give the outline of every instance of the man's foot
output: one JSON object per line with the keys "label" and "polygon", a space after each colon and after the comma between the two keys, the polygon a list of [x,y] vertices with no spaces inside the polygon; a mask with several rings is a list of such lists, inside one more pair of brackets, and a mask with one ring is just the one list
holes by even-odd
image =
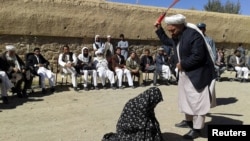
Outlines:
{"label": "man's foot", "polygon": [[184,120],[179,123],[175,124],[175,127],[186,128],[192,128],[193,126],[193,122],[192,121],[188,121]]}
{"label": "man's foot", "polygon": [[51,87],[50,90],[51,93],[54,93],[55,91],[55,87]]}
{"label": "man's foot", "polygon": [[42,94],[46,94],[47,92],[45,88],[42,88]]}
{"label": "man's foot", "polygon": [[18,99],[19,98],[23,98],[23,96],[21,92],[17,92]]}
{"label": "man's foot", "polygon": [[89,91],[88,87],[84,87],[85,92],[86,91]]}
{"label": "man's foot", "polygon": [[25,89],[23,90],[22,91],[22,96],[25,98],[29,97],[28,96],[26,91],[28,90]]}
{"label": "man's foot", "polygon": [[100,89],[96,86],[95,85],[95,90],[99,90]]}
{"label": "man's foot", "polygon": [[242,84],[243,83],[246,83],[247,82],[246,79],[242,78],[244,79],[241,79]]}
{"label": "man's foot", "polygon": [[130,88],[135,89],[135,86],[130,86]]}
{"label": "man's foot", "polygon": [[143,84],[141,84],[140,87],[145,87],[145,85]]}
{"label": "man's foot", "polygon": [[111,89],[116,90],[116,87],[115,86],[111,86]]}
{"label": "man's foot", "polygon": [[165,81],[165,85],[168,85],[166,86],[170,85],[169,80],[167,78]]}
{"label": "man's foot", "polygon": [[74,91],[78,92],[79,90],[79,88],[78,87],[74,87]]}
{"label": "man's foot", "polygon": [[184,135],[183,134],[183,138],[188,139],[195,139],[201,136],[201,133],[199,129],[191,129],[189,132]]}
{"label": "man's foot", "polygon": [[13,88],[12,86],[11,91],[13,93],[17,93],[17,91],[14,86]]}
{"label": "man's foot", "polygon": [[7,96],[3,96],[2,99],[3,103],[5,104],[9,104],[9,102]]}
{"label": "man's foot", "polygon": [[119,88],[120,89],[124,89],[121,85]]}
{"label": "man's foot", "polygon": [[101,88],[106,89],[107,89],[107,87],[105,85]]}

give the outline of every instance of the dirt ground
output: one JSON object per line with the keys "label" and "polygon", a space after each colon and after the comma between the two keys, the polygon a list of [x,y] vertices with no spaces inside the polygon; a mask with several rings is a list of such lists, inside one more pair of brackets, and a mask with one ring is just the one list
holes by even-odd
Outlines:
{"label": "dirt ground", "polygon": [[[53,94],[42,95],[39,91],[32,94],[27,99],[23,98],[21,99],[11,95],[9,99],[10,103],[9,105],[4,105],[0,100],[0,141],[100,141],[105,133],[111,132],[115,132],[116,123],[125,104],[130,99],[152,86],[143,87],[139,87],[135,89],[127,88],[120,90],[119,89],[115,90],[110,89],[104,90],[91,90],[87,92],[82,90],[78,92],[74,92],[73,89],[66,86],[59,86],[57,88],[57,92]],[[206,124],[202,133],[202,137],[195,140],[199,141],[207,141],[207,125],[212,124],[250,124],[250,115],[249,111],[250,103],[250,94],[249,89],[250,83],[231,82],[225,79],[224,81],[216,83],[217,101],[218,106],[210,110],[206,117]],[[159,103],[155,110],[156,116],[160,124],[164,139],[168,141],[176,141],[183,140],[181,136],[190,130],[188,129],[176,128],[174,124],[181,121],[184,117],[178,110],[177,103],[177,85],[172,85],[168,86],[164,85],[160,85],[159,87],[162,92],[164,100],[163,102]],[[233,77],[234,74],[227,72],[222,77]]]}

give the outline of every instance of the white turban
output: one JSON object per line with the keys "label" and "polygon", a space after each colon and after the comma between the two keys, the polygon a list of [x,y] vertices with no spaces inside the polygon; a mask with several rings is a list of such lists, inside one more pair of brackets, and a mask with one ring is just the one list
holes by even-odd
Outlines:
{"label": "white turban", "polygon": [[165,18],[164,20],[166,24],[184,24],[185,22],[186,17],[181,14],[178,14],[174,15],[166,17]]}
{"label": "white turban", "polygon": [[7,51],[14,50],[16,49],[16,47],[12,45],[7,45],[6,48]]}
{"label": "white turban", "polygon": [[158,51],[164,51],[164,48],[160,47],[159,49],[158,47]]}
{"label": "white turban", "polygon": [[111,36],[109,35],[107,35],[107,38],[111,38]]}
{"label": "white turban", "polygon": [[103,54],[103,50],[102,49],[98,49],[95,53],[96,57],[98,54]]}
{"label": "white turban", "polygon": [[95,43],[97,39],[97,38],[101,37],[99,36],[101,35],[95,35]]}

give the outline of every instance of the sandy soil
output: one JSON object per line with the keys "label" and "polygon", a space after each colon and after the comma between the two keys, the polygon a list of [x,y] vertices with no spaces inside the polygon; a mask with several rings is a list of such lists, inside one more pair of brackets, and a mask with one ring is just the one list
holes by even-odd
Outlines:
{"label": "sandy soil", "polygon": [[[21,99],[11,95],[9,105],[4,105],[0,100],[0,141],[100,141],[105,133],[111,132],[115,132],[115,126],[125,103],[131,98],[135,97],[149,87],[139,88],[134,89],[126,88],[123,90],[113,90],[109,89],[105,90],[92,90],[88,92],[83,91],[75,92],[66,86],[57,86],[58,93],[43,95],[38,92],[32,93],[28,99]],[[217,94],[217,100],[218,106],[212,109],[206,118],[206,125],[203,131],[203,137],[195,140],[199,141],[207,141],[207,124],[250,124],[250,115],[248,107],[250,107],[250,94],[249,89],[250,83],[242,83],[236,82],[224,81],[222,82],[217,82],[216,88]],[[183,114],[179,113],[177,105],[177,86],[173,85],[169,86],[162,85],[158,87],[161,89],[164,99],[155,109],[156,115],[160,123],[162,132],[165,139],[169,141],[173,141],[182,140],[182,135],[186,133],[190,129],[177,128],[173,125],[183,119]],[[231,77],[235,74],[225,73]]]}

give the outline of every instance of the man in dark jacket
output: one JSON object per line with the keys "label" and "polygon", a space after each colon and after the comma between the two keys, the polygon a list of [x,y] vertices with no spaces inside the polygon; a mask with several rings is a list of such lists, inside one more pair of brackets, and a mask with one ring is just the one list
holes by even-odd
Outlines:
{"label": "man in dark jacket", "polygon": [[141,60],[141,65],[140,63],[141,67],[141,70],[144,72],[153,72],[155,69],[155,64],[153,58],[150,54],[150,50],[149,49],[145,49],[143,56],[142,55],[140,62]]}
{"label": "man in dark jacket", "polygon": [[[160,24],[156,25],[157,28],[156,33],[163,44],[173,46],[175,52],[176,66],[178,70],[179,74],[178,88],[179,94],[178,98],[179,108],[180,112],[185,113],[186,120],[181,122],[180,124],[176,124],[177,127],[185,127],[189,125],[192,129],[186,134],[182,137],[189,139],[193,139],[200,136],[200,131],[204,126],[205,119],[205,115],[209,112],[211,104],[210,93],[215,93],[214,89],[216,74],[215,72],[213,56],[210,45],[205,41],[204,37],[201,32],[196,25],[184,22],[186,18],[182,14],[178,14],[168,17],[164,18],[167,25],[167,29],[172,37],[171,39],[166,35],[163,29]],[[214,98],[215,95],[211,95],[212,99]]]}
{"label": "man in dark jacket", "polygon": [[49,65],[49,61],[44,58],[40,53],[40,49],[39,48],[35,48],[34,51],[34,53],[30,54],[27,59],[27,64],[30,69],[31,69],[33,74],[40,76],[40,80],[41,84],[42,92],[44,94],[46,93],[45,84],[45,78],[48,78],[50,86],[50,91],[53,93],[55,89],[55,77],[54,73],[47,69],[48,65]]}

